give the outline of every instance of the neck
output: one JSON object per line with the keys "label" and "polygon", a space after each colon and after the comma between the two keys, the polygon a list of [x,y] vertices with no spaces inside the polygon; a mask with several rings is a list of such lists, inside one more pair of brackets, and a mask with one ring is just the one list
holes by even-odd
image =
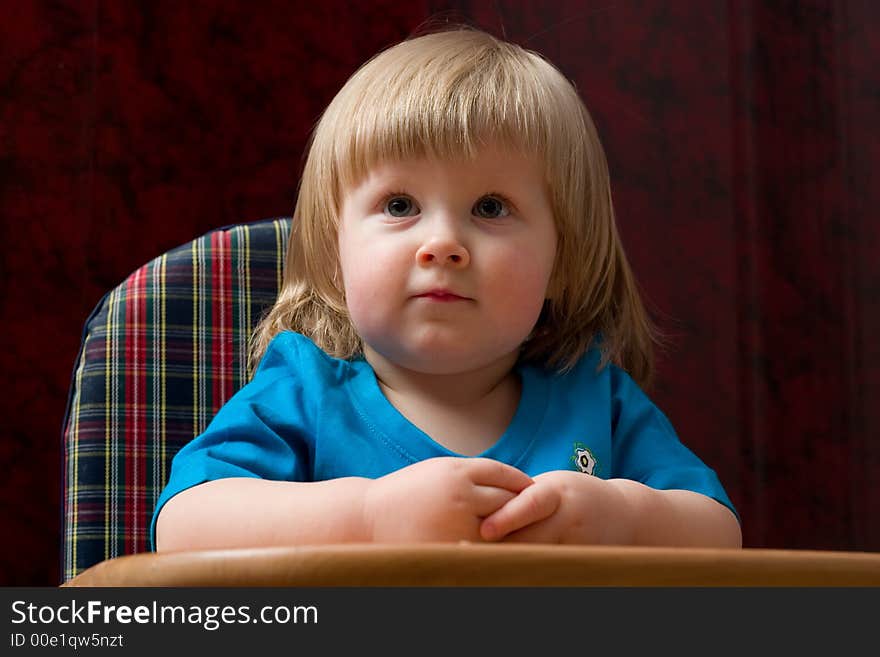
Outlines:
{"label": "neck", "polygon": [[451,407],[465,407],[518,388],[518,381],[513,371],[518,356],[516,352],[508,354],[497,360],[472,370],[441,374],[421,372],[399,366],[373,350],[365,345],[364,356],[373,369],[383,393],[393,402],[400,398],[416,399]]}

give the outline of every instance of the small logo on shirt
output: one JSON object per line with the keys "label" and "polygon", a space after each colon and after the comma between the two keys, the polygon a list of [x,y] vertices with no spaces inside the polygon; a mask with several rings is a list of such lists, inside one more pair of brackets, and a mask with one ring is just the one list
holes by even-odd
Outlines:
{"label": "small logo on shirt", "polygon": [[598,474],[599,468],[598,461],[588,447],[578,442],[573,445],[574,454],[571,459],[574,469],[587,474],[594,475]]}

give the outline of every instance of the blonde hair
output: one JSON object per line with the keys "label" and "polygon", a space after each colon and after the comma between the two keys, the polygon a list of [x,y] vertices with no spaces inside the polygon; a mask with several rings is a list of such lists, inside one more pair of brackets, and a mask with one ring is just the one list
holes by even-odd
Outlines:
{"label": "blonde hair", "polygon": [[607,161],[594,124],[572,84],[540,55],[468,27],[414,37],[383,51],[359,68],[328,105],[313,133],[294,212],[283,284],[275,305],[257,326],[251,343],[250,364],[253,369],[273,337],[284,329],[303,333],[331,356],[348,359],[362,353],[363,345],[350,320],[345,303],[338,258],[337,235],[343,194],[380,161],[429,156],[444,158],[474,157],[483,143],[497,142],[542,159],[559,239],[548,299],[532,334],[523,346],[521,359],[563,371],[572,367],[596,341],[602,351],[602,364],[614,362],[645,386],[652,380],[655,332],[644,308],[615,225]]}

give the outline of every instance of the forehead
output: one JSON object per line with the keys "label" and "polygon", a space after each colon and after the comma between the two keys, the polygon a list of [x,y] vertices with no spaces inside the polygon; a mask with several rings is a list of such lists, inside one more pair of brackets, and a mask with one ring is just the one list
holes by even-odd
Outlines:
{"label": "forehead", "polygon": [[472,154],[461,154],[446,156],[430,153],[418,156],[385,159],[375,161],[366,168],[364,178],[426,178],[426,182],[443,182],[449,179],[471,179],[501,183],[515,178],[520,179],[544,180],[544,162],[537,154],[491,144],[480,147]]}
{"label": "forehead", "polygon": [[402,183],[419,179],[422,183],[435,185],[477,183],[482,186],[503,186],[508,187],[516,181],[546,186],[547,180],[545,161],[538,154],[507,145],[501,145],[496,142],[479,146],[471,153],[440,154],[429,150],[423,154],[372,158],[340,181],[343,192],[368,185]]}
{"label": "forehead", "polygon": [[354,178],[342,188],[344,196],[358,190],[379,187],[401,187],[415,185],[421,189],[434,188],[446,188],[450,191],[462,190],[469,193],[478,189],[482,193],[505,190],[511,193],[518,188],[546,191],[547,186],[544,162],[538,155],[496,144],[488,144],[481,147],[472,155],[459,154],[445,157],[434,153],[409,157],[388,158],[370,163],[358,178]]}

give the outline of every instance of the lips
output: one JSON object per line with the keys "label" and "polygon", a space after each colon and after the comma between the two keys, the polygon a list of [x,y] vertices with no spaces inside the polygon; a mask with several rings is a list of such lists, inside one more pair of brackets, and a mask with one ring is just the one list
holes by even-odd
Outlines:
{"label": "lips", "polygon": [[431,301],[444,302],[464,301],[469,299],[446,289],[433,289],[417,295],[416,298],[423,298]]}

